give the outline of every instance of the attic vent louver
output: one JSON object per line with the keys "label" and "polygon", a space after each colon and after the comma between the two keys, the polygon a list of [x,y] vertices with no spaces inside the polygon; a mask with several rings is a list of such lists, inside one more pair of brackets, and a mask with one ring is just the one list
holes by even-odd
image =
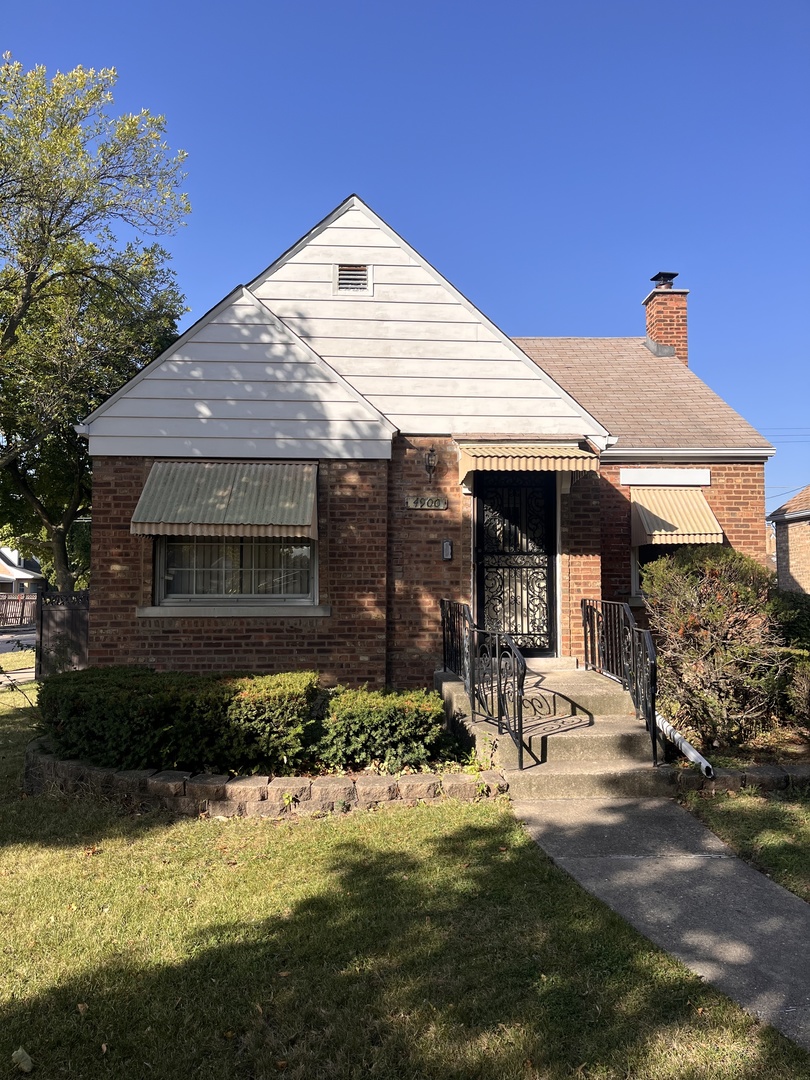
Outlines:
{"label": "attic vent louver", "polygon": [[369,288],[369,266],[360,264],[339,264],[337,270],[337,286],[339,292],[367,292]]}

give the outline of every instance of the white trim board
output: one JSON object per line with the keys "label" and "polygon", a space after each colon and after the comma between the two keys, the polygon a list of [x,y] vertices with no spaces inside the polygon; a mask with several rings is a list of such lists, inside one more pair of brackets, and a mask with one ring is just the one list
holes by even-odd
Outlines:
{"label": "white trim board", "polygon": [[707,487],[711,485],[711,470],[707,468],[695,469],[661,468],[621,468],[620,473],[620,485],[627,486],[659,487],[672,486],[682,487],[693,486]]}

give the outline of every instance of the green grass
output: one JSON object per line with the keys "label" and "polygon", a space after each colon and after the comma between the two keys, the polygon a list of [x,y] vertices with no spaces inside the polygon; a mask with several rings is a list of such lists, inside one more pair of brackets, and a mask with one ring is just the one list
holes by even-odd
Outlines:
{"label": "green grass", "polygon": [[176,821],[158,812],[127,816],[116,807],[55,797],[24,799],[19,793],[22,750],[33,725],[22,696],[0,694],[0,1077],[13,1075],[11,1053],[22,1044],[43,1078],[209,1078],[325,1080],[544,1080],[583,1077],[589,1080],[810,1078],[809,1055],[749,1016],[643,939],[554,867],[527,838],[504,803],[452,804],[278,824],[254,819]]}
{"label": "green grass", "polygon": [[31,649],[25,650],[15,650],[11,652],[0,654],[0,667],[3,671],[12,672],[28,668],[33,668],[35,664],[35,650]]}
{"label": "green grass", "polygon": [[805,900],[810,902],[810,790],[791,789],[784,792],[761,793],[748,791],[705,797],[698,793],[691,793],[685,801],[688,808],[747,861]]}

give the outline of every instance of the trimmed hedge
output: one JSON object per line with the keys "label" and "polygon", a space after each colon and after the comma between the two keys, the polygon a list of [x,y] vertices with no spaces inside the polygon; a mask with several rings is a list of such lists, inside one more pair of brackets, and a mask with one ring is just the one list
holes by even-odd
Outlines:
{"label": "trimmed hedge", "polygon": [[257,677],[190,674],[121,667],[89,669],[52,675],[43,681],[38,700],[43,728],[59,755],[84,759],[102,766],[129,769],[152,767],[220,771],[263,768],[276,774],[291,773],[304,761],[310,727],[315,723],[314,706],[319,693],[317,673],[303,672]]}
{"label": "trimmed hedge", "polygon": [[341,769],[362,768],[376,763],[386,772],[397,772],[406,766],[418,767],[428,762],[438,749],[444,735],[444,712],[441,698],[435,692],[417,691],[398,694],[374,691],[342,689],[333,697],[324,720],[324,735],[319,748],[319,759],[328,766]]}
{"label": "trimmed hedge", "polygon": [[265,772],[275,775],[292,775],[304,768],[360,768],[377,763],[388,772],[426,764],[442,745],[446,737],[442,700],[433,692],[383,693],[365,690],[320,690],[317,673],[310,671],[261,676],[213,675],[153,671],[143,667],[110,667],[58,673],[43,680],[38,700],[43,730],[58,755],[117,769],[159,768],[219,772]]}
{"label": "trimmed hedge", "polygon": [[228,768],[238,771],[248,771],[258,765],[274,774],[291,774],[309,758],[309,749],[317,732],[316,718],[319,704],[323,697],[319,689],[318,676],[316,672],[295,672],[275,675],[246,677],[230,681],[228,685],[235,692],[227,707],[226,727],[231,739],[227,754]]}

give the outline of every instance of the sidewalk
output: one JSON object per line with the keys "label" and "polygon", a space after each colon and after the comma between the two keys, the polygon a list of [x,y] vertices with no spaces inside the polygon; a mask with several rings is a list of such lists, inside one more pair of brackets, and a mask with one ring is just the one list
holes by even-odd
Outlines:
{"label": "sidewalk", "polygon": [[[17,651],[17,641],[24,649],[34,649],[36,644],[36,632],[35,628],[27,626],[19,628],[5,628],[0,631],[0,667],[3,667],[3,654],[12,654]],[[7,678],[16,683],[23,683],[32,681],[36,675],[34,667],[7,673],[3,680],[4,684]]]}
{"label": "sidewalk", "polygon": [[740,860],[723,842],[676,803],[667,799],[569,799],[515,802],[514,811],[534,841],[567,873],[651,940],[759,1018],[771,1024],[801,1046],[810,1051],[810,906]]}

